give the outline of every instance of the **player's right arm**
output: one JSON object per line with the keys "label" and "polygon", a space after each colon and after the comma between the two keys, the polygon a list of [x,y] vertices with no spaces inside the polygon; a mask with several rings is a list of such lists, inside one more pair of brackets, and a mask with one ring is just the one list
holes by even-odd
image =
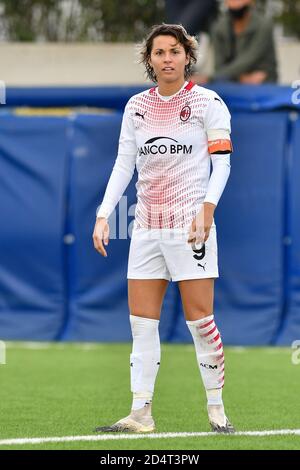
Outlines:
{"label": "player's right arm", "polygon": [[129,112],[129,101],[125,108],[123,117],[119,143],[118,154],[108,183],[102,203],[97,209],[96,220],[93,235],[94,248],[101,254],[106,257],[107,255],[104,245],[108,246],[109,240],[109,228],[108,219],[115,208],[132,178],[134,172],[136,160],[137,150],[134,128],[132,119]]}

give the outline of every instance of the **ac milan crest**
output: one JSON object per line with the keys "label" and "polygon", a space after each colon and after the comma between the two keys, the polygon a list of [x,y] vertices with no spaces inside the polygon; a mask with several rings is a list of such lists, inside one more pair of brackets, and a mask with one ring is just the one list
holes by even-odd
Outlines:
{"label": "ac milan crest", "polygon": [[180,117],[181,121],[185,122],[186,121],[188,120],[191,114],[191,110],[190,106],[186,105],[182,108],[182,109],[180,113]]}

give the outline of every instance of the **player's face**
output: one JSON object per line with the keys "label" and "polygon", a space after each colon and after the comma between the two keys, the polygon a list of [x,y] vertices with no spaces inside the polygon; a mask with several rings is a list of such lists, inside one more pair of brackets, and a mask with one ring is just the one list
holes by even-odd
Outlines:
{"label": "player's face", "polygon": [[178,43],[176,39],[172,36],[161,35],[154,38],[149,63],[153,68],[159,84],[160,81],[169,82],[184,81],[184,76],[185,66],[189,63],[189,59],[182,44]]}

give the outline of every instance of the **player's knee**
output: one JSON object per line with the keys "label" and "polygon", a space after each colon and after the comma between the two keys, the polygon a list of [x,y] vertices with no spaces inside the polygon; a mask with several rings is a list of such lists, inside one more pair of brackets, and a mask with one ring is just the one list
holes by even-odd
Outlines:
{"label": "player's knee", "polygon": [[212,315],[212,308],[201,306],[197,306],[186,309],[185,310],[185,316],[187,320],[194,321],[205,318],[206,317]]}
{"label": "player's knee", "polygon": [[159,320],[160,318],[160,312],[150,311],[145,310],[137,308],[130,308],[130,317],[135,317],[131,319],[131,322],[135,320],[142,319]]}

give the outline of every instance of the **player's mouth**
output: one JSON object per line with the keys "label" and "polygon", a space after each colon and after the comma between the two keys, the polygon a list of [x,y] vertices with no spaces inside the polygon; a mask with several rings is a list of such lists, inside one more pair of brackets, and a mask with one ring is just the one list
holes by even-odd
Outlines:
{"label": "player's mouth", "polygon": [[166,72],[170,72],[174,71],[174,68],[170,67],[165,67],[161,70]]}

